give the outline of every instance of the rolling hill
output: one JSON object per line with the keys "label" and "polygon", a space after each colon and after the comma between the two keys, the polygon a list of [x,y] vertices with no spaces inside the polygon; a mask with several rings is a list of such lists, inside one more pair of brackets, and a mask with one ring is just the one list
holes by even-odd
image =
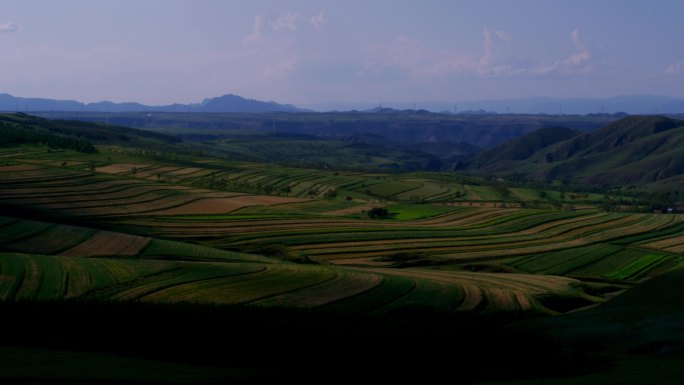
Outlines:
{"label": "rolling hill", "polygon": [[470,164],[469,169],[503,174],[512,173],[522,173],[536,179],[557,179],[572,180],[593,185],[608,186],[640,185],[678,180],[684,173],[684,121],[658,116],[630,116],[619,120],[595,131],[578,135],[572,135],[564,140],[540,140],[547,137],[561,139],[565,131],[554,131],[530,134],[503,144],[480,156]]}
{"label": "rolling hill", "polygon": [[541,149],[551,145],[571,138],[581,134],[581,131],[560,127],[561,128],[550,127],[540,129],[518,138],[506,142],[490,150],[480,154],[472,161],[471,165],[477,168],[483,168],[500,163],[505,163],[509,161],[523,160],[528,158]]}
{"label": "rolling hill", "polygon": [[[558,184],[512,185],[497,179],[438,172],[376,173],[325,168],[285,167],[213,156],[167,135],[98,123],[52,121],[21,114],[0,116],[3,133],[25,133],[0,147],[0,311],[7,331],[0,339],[0,383],[193,383],[226,383],[228,379],[261,376],[320,380],[333,373],[337,378],[420,379],[449,376],[451,383],[543,379],[584,374],[604,376],[614,373],[592,364],[595,359],[631,366],[673,351],[672,367],[681,369],[681,282],[684,257],[684,217],[640,211],[636,202],[629,213],[603,210],[602,199],[622,197],[554,189]],[[569,129],[542,129],[503,148],[488,166],[514,164],[545,168],[580,158],[625,157],[651,141],[660,144],[648,154],[675,152],[682,122],[666,118],[634,117],[585,135]],[[380,135],[354,134],[325,146],[319,137],[268,131],[240,145],[238,136],[222,138],[236,151],[270,154],[287,151],[320,159],[328,155],[350,164],[352,151],[371,152],[392,141]],[[97,150],[92,153],[70,145],[83,141]],[[659,372],[657,367],[642,371],[638,380]],[[369,215],[376,209],[385,209],[386,216]]]}
{"label": "rolling hill", "polygon": [[88,152],[96,152],[91,143],[113,145],[125,145],[134,147],[159,148],[168,148],[168,145],[181,142],[178,138],[163,134],[128,127],[78,121],[64,120],[51,120],[20,113],[14,114],[0,114],[0,133],[2,137],[0,143],[6,146],[31,143],[37,144],[42,143],[58,148],[84,149]]}

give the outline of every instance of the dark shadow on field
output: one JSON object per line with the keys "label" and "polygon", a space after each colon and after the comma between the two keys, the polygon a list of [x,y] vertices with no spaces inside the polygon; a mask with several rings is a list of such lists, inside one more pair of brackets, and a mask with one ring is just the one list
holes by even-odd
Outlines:
{"label": "dark shadow on field", "polygon": [[[407,308],[389,315],[375,316],[340,314],[311,310],[182,304],[167,305],[134,303],[69,302],[1,302],[2,330],[0,345],[35,349],[99,353],[138,360],[154,360],[192,367],[239,368],[240,377],[292,377],[302,379],[328,378],[343,379],[367,378],[424,380],[432,378],[447,378],[450,384],[512,379],[573,376],[591,370],[597,363],[549,338],[543,338],[528,332],[508,330],[505,325],[519,317],[502,317],[470,316],[431,312],[421,308]],[[208,383],[224,381],[226,374],[217,374]],[[35,376],[51,375],[38,372]]]}

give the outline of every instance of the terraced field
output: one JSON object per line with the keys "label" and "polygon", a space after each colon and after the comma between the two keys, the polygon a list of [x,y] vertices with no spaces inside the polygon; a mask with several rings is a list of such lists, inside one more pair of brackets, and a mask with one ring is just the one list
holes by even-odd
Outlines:
{"label": "terraced field", "polygon": [[[0,299],[82,298],[153,302],[187,302],[225,304],[247,303],[262,306],[312,307],[354,313],[393,313],[415,308],[472,313],[565,311],[603,301],[619,291],[680,265],[684,254],[684,223],[678,215],[608,213],[591,206],[575,210],[529,209],[517,207],[522,200],[540,198],[533,189],[512,189],[513,201],[502,201],[501,189],[411,177],[318,171],[216,163],[152,163],[138,156],[105,154],[116,159],[93,166],[79,157],[60,161],[25,151],[5,154],[13,164],[0,167],[0,204],[13,213],[0,218]],[[364,211],[383,206],[390,212],[387,218],[371,219]],[[257,186],[271,194],[229,191],[232,185],[247,190]],[[26,208],[35,219],[20,218]],[[378,198],[395,200],[379,203]],[[78,226],[58,222],[78,222]]]}
{"label": "terraced field", "polygon": [[[131,155],[131,150],[115,147],[111,148],[101,147],[101,159],[92,165],[92,154],[87,157],[66,152],[41,153],[34,151],[8,153],[8,157],[15,157],[23,163],[22,167],[47,166],[60,167],[72,170],[85,170],[111,176],[226,191],[236,191],[303,198],[324,197],[326,193],[333,191],[340,197],[348,197],[353,199],[434,202],[476,202],[488,205],[506,202],[522,202],[579,204],[589,202],[599,202],[603,197],[595,194],[569,194],[565,197],[554,191],[545,191],[543,196],[534,190],[522,188],[512,188],[507,192],[485,182],[447,174],[423,173],[403,175],[362,173],[290,168],[280,166],[205,159],[178,159],[174,161],[157,160],[151,162],[149,156]],[[154,152],[154,156],[164,158],[163,154]]]}
{"label": "terraced field", "polygon": [[246,194],[216,191],[144,181],[130,178],[104,178],[100,175],[83,171],[67,170],[45,167],[0,174],[3,182],[0,188],[0,203],[44,209],[72,217],[95,217],[149,214],[153,213],[170,214],[226,213],[252,205],[266,205],[306,201],[306,199],[270,196],[255,196]]}
{"label": "terraced field", "polygon": [[[534,298],[540,293],[552,292],[572,296],[583,296],[581,292],[572,287],[572,279],[517,275],[504,276],[415,270],[397,271],[390,269],[354,269],[314,265],[300,265],[269,258],[207,248],[200,246],[105,231],[99,231],[77,227],[0,217],[4,234],[19,233],[27,227],[44,229],[17,240],[8,236],[0,248],[0,300],[80,298],[127,300],[159,302],[192,302],[221,304],[252,303],[263,306],[322,307],[337,311],[382,313],[412,306],[432,307],[445,311],[514,311],[545,310]],[[10,251],[21,249],[22,244],[42,245],[33,249],[33,253]],[[508,300],[500,300],[505,287],[516,288]],[[549,282],[542,288],[536,283],[539,279]],[[49,242],[59,237],[62,242]]]}

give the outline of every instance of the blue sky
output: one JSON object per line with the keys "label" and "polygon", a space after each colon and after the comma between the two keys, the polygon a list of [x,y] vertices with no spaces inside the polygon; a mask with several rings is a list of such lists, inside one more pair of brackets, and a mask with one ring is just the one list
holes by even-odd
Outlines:
{"label": "blue sky", "polygon": [[44,97],[85,101],[137,101],[149,104],[186,103],[230,93],[252,98],[305,105],[325,102],[378,103],[520,98],[534,96],[569,97],[600,97],[641,94],[684,97],[684,21],[684,0],[595,0],[498,0],[457,1],[353,0],[303,1],[272,0],[230,1],[208,0],[0,0],[0,91],[23,97]]}

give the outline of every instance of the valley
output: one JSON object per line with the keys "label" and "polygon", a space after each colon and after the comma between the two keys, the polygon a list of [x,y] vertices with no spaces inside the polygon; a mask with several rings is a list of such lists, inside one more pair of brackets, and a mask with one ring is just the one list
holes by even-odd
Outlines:
{"label": "valley", "polygon": [[[549,179],[524,178],[484,173],[420,170],[405,172],[296,167],[224,157],[170,135],[96,123],[45,120],[22,114],[2,115],[8,141],[0,150],[0,307],[21,309],[5,321],[21,330],[31,323],[23,317],[44,317],[66,309],[65,323],[94,306],[103,314],[167,314],[197,329],[208,320],[191,314],[211,314],[254,334],[269,328],[259,317],[282,317],[310,324],[309,331],[283,320],[281,327],[298,329],[299,339],[339,360],[342,350],[319,346],[316,333],[332,333],[359,344],[373,334],[386,345],[378,351],[388,355],[395,343],[391,329],[405,336],[410,347],[422,348],[424,335],[461,338],[464,326],[475,332],[461,341],[469,348],[456,355],[471,366],[458,380],[466,383],[502,379],[524,379],[541,374],[512,368],[520,361],[507,359],[506,350],[493,358],[502,369],[482,378],[476,375],[486,353],[481,341],[524,341],[537,345],[552,371],[565,364],[569,375],[607,369],[559,357],[563,348],[591,357],[602,352],[603,340],[571,325],[569,320],[597,317],[633,297],[642,302],[661,295],[657,283],[680,274],[684,253],[684,222],[679,214],[653,213],[653,203],[626,186],[615,185],[610,189]],[[251,377],[256,369],[268,376],[295,375],[293,363],[272,358],[255,363],[256,347],[245,336],[235,340],[246,356],[226,352],[224,358],[233,364],[209,372],[221,378]],[[10,339],[1,355],[21,349],[87,349],[106,355],[127,350],[114,339],[105,338],[100,346],[78,337],[69,343],[38,333],[34,339]],[[559,130],[558,140],[517,138],[481,167],[533,157],[539,151],[514,149],[561,143],[587,134]],[[186,354],[195,344],[187,340],[172,348],[165,341],[166,326],[152,334],[159,347],[143,349],[136,359],[149,360],[167,350],[192,367],[201,364]],[[648,327],[630,348],[615,346],[615,363],[638,359],[629,353],[655,344]],[[559,347],[544,340],[558,337],[554,328],[583,335],[588,348],[568,339]],[[630,119],[605,129],[649,130],[651,119]],[[292,343],[290,337],[267,332],[259,344]],[[114,333],[129,343],[141,336],[127,326]],[[405,375],[416,376],[429,360],[442,360],[430,353]],[[119,328],[113,315],[99,321],[108,328]],[[332,368],[331,364],[316,359],[315,373]],[[439,325],[425,335],[418,331],[435,323]],[[518,360],[541,359],[526,352]],[[654,328],[666,321],[654,316]],[[678,121],[666,120],[675,131]],[[362,329],[341,325],[349,321]],[[217,332],[214,323],[205,333]],[[623,307],[627,315],[636,310]]]}

